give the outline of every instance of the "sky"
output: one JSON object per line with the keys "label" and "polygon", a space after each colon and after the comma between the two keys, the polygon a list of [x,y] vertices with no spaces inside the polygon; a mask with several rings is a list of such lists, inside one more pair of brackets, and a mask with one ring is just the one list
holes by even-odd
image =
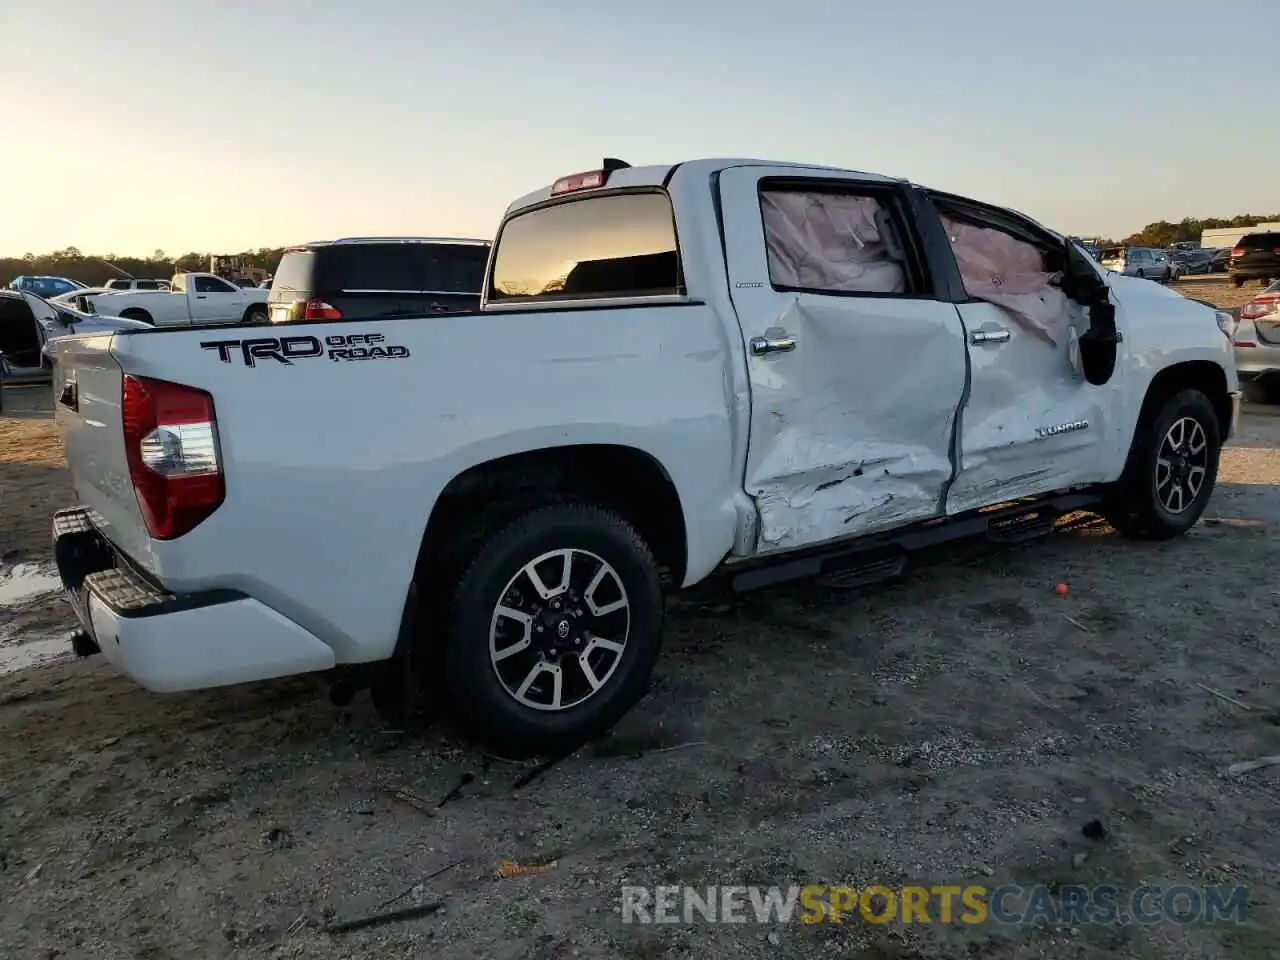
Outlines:
{"label": "sky", "polygon": [[636,165],[723,156],[813,162],[887,174],[1019,209],[1064,233],[1121,237],[1154,220],[1280,212],[1280,59],[1265,52],[1280,36],[1280,4],[1273,0],[1029,3],[1016,0],[861,0],[543,0],[416,0],[221,0],[217,4],[182,0],[0,0],[0,257],[71,247],[100,254],[229,252],[352,235],[492,236],[509,201],[613,155]]}

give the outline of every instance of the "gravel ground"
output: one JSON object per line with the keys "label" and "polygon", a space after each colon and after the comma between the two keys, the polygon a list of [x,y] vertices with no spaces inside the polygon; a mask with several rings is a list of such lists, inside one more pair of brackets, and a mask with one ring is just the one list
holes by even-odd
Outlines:
{"label": "gravel ground", "polygon": [[[1228,778],[1229,763],[1280,753],[1280,697],[1274,645],[1280,598],[1266,575],[1280,528],[1280,418],[1266,407],[1247,413],[1205,520],[1178,543],[1126,543],[1102,526],[1084,524],[1041,543],[996,552],[958,549],[895,585],[858,592],[808,583],[736,598],[703,591],[673,601],[658,686],[611,736],[518,785],[537,770],[483,755],[442,731],[414,738],[386,730],[363,697],[340,710],[305,678],[166,698],[145,694],[98,659],[52,662],[0,677],[0,956],[18,958],[450,958],[867,957],[1276,957],[1280,839],[1271,827],[1280,795],[1280,767]],[[1034,928],[846,924],[625,926],[618,911],[621,884],[948,883],[1242,884],[1251,888],[1251,925]],[[39,390],[10,391],[0,423],[0,566],[47,562],[49,512],[74,500]],[[60,599],[39,599],[0,610],[0,651],[64,636],[71,623]],[[404,893],[395,906],[443,900],[441,912],[338,936],[322,931],[324,920],[362,915]],[[504,860],[555,863],[537,875],[494,878]],[[391,787],[427,800],[429,813],[388,795]],[[1099,819],[1106,839],[1086,840],[1081,827]]]}

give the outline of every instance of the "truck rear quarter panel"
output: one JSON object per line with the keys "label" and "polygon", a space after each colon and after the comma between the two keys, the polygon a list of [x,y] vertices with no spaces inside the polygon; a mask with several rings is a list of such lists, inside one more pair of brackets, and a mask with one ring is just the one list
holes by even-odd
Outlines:
{"label": "truck rear quarter panel", "polygon": [[[192,532],[172,543],[152,543],[153,572],[172,590],[237,589],[273,607],[333,646],[338,663],[385,659],[393,650],[416,557],[433,504],[450,480],[468,468],[509,454],[575,444],[620,444],[648,453],[666,469],[680,495],[689,542],[689,580],[709,573],[731,548],[735,532],[732,403],[722,317],[705,304],[601,310],[536,311],[357,323],[297,325],[266,332],[295,339],[288,363],[262,355],[246,362],[244,341],[264,331],[203,329],[117,336],[112,349],[125,371],[203,388],[214,396],[227,493],[223,506]],[[390,357],[344,360],[330,338],[375,337]],[[428,604],[446,604],[451,584],[420,584]],[[300,355],[311,342],[322,348],[318,356]]]}

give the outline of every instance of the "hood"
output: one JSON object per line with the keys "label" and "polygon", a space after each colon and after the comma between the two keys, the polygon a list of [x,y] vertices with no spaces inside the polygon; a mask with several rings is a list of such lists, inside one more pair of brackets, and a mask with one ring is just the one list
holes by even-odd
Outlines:
{"label": "hood", "polygon": [[1157,299],[1170,299],[1184,301],[1188,299],[1174,289],[1154,281],[1113,272],[1108,272],[1107,281],[1110,287],[1122,299],[1152,298]]}

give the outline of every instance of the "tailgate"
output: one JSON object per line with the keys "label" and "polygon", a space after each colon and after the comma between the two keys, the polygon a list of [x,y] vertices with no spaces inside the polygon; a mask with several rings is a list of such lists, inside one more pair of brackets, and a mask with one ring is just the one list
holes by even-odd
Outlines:
{"label": "tailgate", "polygon": [[148,567],[150,542],[130,476],[125,447],[122,419],[122,369],[110,352],[114,334],[106,334],[60,337],[51,342],[49,350],[54,360],[53,385],[56,424],[61,435],[79,503],[89,508],[100,531],[128,556]]}

